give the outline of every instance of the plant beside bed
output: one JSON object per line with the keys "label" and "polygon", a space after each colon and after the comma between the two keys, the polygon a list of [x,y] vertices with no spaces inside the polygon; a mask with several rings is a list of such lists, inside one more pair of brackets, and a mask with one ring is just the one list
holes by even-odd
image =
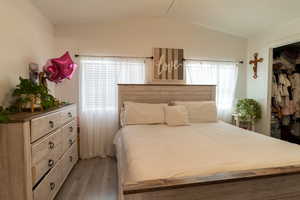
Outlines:
{"label": "plant beside bed", "polygon": [[237,109],[236,110],[239,115],[241,120],[244,121],[251,121],[257,122],[261,117],[261,108],[258,102],[253,99],[249,99],[245,98],[247,99],[242,99],[238,100],[237,107]]}
{"label": "plant beside bed", "polygon": [[238,115],[241,122],[245,122],[250,123],[253,127],[256,121],[257,122],[260,118],[261,120],[261,107],[258,102],[253,99],[249,99],[245,98],[247,99],[242,99],[238,100],[236,107],[236,111]]}

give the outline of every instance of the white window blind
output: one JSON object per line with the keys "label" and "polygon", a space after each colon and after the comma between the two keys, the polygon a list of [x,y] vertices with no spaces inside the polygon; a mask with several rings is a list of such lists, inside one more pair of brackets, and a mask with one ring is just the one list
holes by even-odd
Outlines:
{"label": "white window blind", "polygon": [[116,102],[117,98],[117,83],[145,83],[145,64],[143,59],[128,59],[106,58],[81,58],[81,71],[82,69],[81,78],[81,87],[83,94],[82,99],[82,105],[83,110],[92,110],[111,109],[115,109]]}

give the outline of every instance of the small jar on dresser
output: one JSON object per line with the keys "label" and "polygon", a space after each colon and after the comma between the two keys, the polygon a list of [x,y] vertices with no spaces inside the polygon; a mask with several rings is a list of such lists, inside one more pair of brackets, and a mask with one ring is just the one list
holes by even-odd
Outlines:
{"label": "small jar on dresser", "polygon": [[54,199],[57,193],[78,159],[77,128],[77,113],[75,103],[45,112],[33,113],[21,113],[10,116],[11,122],[4,124],[0,124],[0,200],[50,200]]}

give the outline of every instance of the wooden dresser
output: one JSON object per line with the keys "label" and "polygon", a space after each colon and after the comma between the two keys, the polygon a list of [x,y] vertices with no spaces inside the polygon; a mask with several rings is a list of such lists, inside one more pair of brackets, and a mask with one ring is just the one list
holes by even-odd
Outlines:
{"label": "wooden dresser", "polygon": [[76,105],[73,104],[46,112],[34,113],[22,113],[11,116],[12,122],[5,124],[0,124],[0,200],[50,200],[54,199],[57,193],[73,167],[78,160],[77,129],[77,116]]}

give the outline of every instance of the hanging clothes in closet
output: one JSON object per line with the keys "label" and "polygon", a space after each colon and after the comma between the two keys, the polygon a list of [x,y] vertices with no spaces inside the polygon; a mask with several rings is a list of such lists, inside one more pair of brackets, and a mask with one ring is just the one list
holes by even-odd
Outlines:
{"label": "hanging clothes in closet", "polygon": [[281,138],[281,139],[300,144],[300,72],[300,45],[299,47],[299,51],[294,48],[286,48],[274,49],[274,53],[272,83],[272,119],[271,123],[272,127],[271,135],[274,137]]}

